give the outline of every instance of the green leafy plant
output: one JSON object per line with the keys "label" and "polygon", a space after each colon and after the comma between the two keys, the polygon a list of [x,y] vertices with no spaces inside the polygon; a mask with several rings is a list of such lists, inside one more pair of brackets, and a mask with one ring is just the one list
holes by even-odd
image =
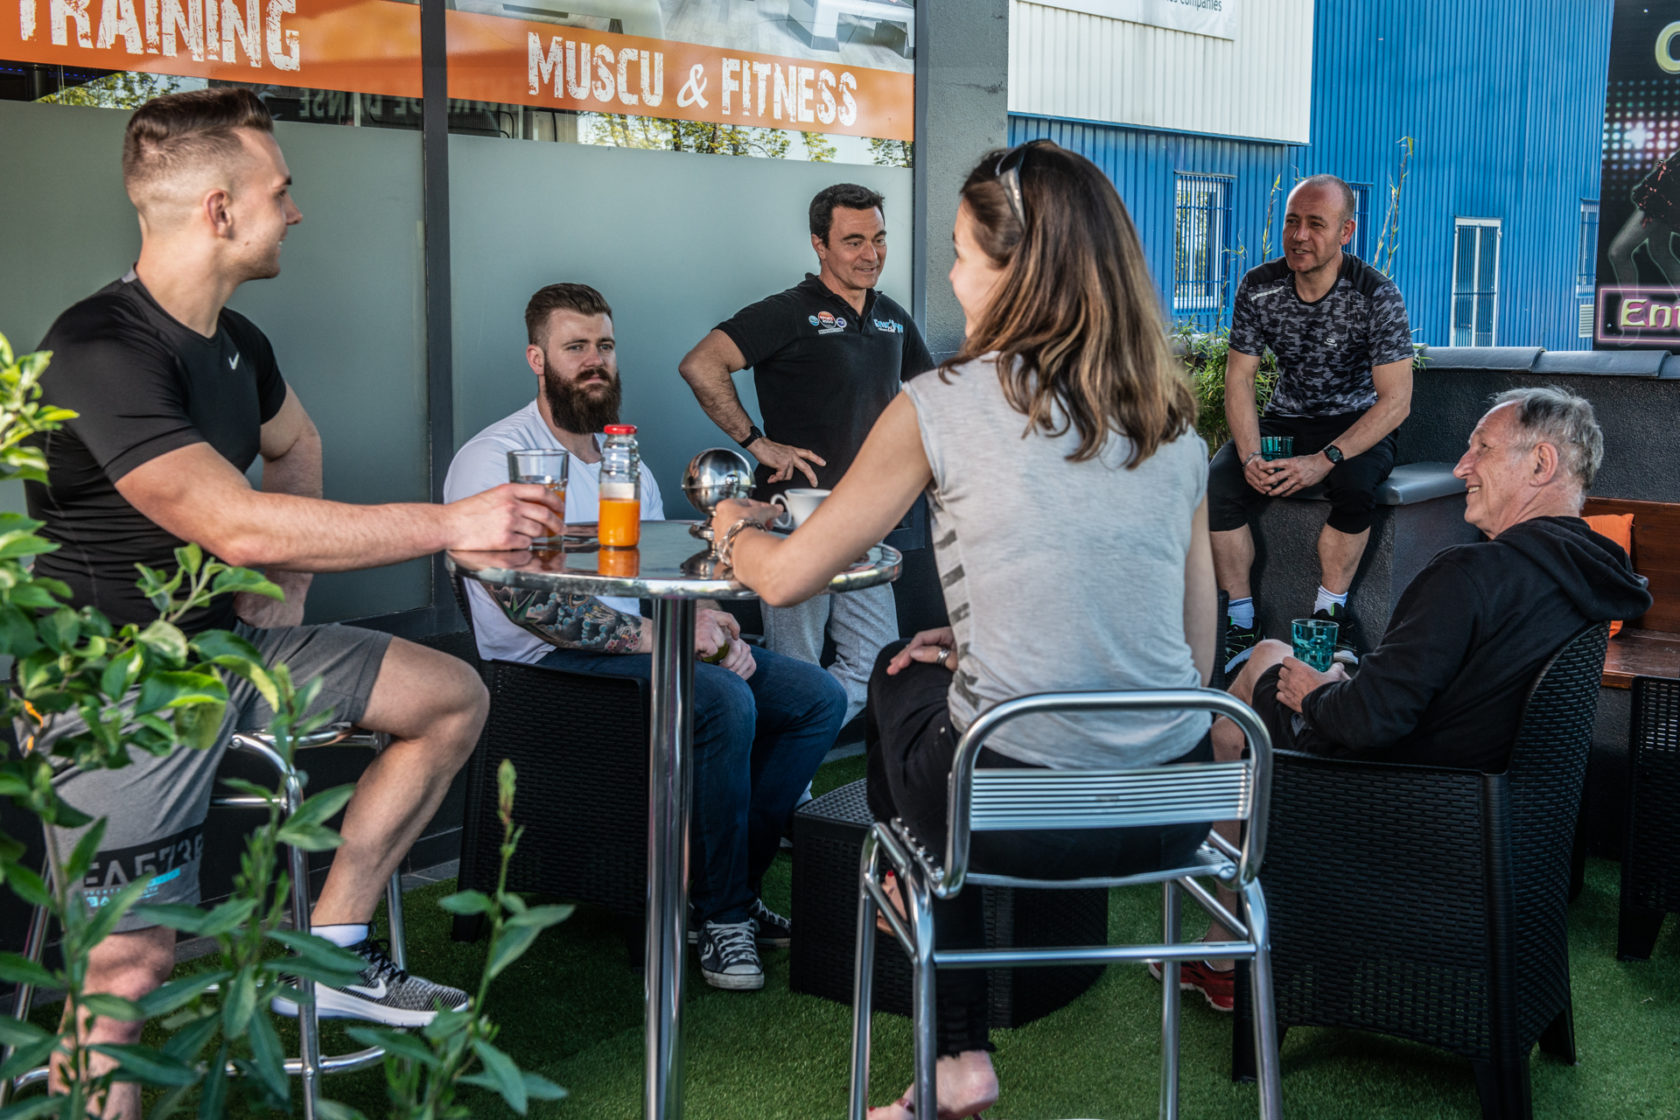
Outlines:
{"label": "green leafy plant", "polygon": [[[1171,337],[1186,366],[1198,404],[1197,430],[1207,444],[1210,455],[1231,437],[1225,411],[1225,373],[1229,331],[1227,327],[1205,330],[1189,322],[1176,324]],[[1275,386],[1278,374],[1275,357],[1268,348],[1262,355],[1255,386],[1257,408],[1263,411]]]}
{"label": "green leafy plant", "polygon": [[[416,1035],[377,1027],[353,1028],[349,1033],[363,1044],[383,1047],[392,1120],[448,1120],[472,1116],[472,1111],[455,1099],[460,1086],[469,1085],[495,1091],[517,1114],[526,1115],[530,1100],[559,1100],[566,1092],[547,1078],[520,1070],[512,1057],[493,1045],[498,1030],[482,1011],[491,982],[528,950],[541,931],[564,920],[573,911],[571,906],[551,905],[531,907],[506,890],[507,869],[522,831],[514,825],[515,772],[511,762],[503,760],[498,769],[498,814],[503,830],[497,886],[493,894],[464,890],[441,900],[443,908],[458,915],[486,915],[491,925],[487,963],[471,1006],[462,1012],[442,1012]],[[363,1113],[334,1102],[323,1102],[322,1115],[328,1120],[367,1120]]]}
{"label": "green leafy plant", "polygon": [[1392,278],[1395,258],[1400,242],[1400,202],[1402,189],[1409,170],[1409,162],[1415,150],[1416,143],[1414,137],[1404,136],[1398,143],[1402,150],[1396,176],[1389,184],[1388,205],[1374,251],[1372,260],[1384,275]]}
{"label": "green leafy plant", "polygon": [[[316,793],[288,817],[279,793],[252,783],[231,783],[266,807],[266,818],[250,835],[228,900],[207,911],[180,905],[139,905],[151,877],[142,875],[96,908],[68,886],[83,881],[94,864],[105,828],[58,797],[52,778],[70,765],[86,770],[126,766],[133,750],[155,755],[214,746],[233,677],[249,682],[276,714],[271,727],[277,751],[290,762],[295,741],[331,718],[328,712],[305,718],[320,682],[296,688],[285,665],[264,665],[256,648],[236,633],[216,629],[187,635],[178,625],[187,614],[220,596],[248,592],[278,598],[282,592],[259,573],[222,564],[190,544],[176,550],[173,574],[140,567],[139,586],[160,615],[148,624],[115,626],[95,609],[70,607],[68,586],[33,574],[26,562],[57,547],[37,534],[42,523],[16,513],[0,513],[0,655],[14,660],[13,682],[1,695],[5,715],[20,732],[21,750],[0,759],[0,793],[41,824],[87,829],[70,851],[48,830],[48,877],[23,862],[25,844],[0,832],[0,879],[26,904],[44,906],[60,927],[62,964],[54,969],[15,953],[0,953],[0,981],[64,991],[66,1010],[57,1029],[0,1017],[0,1081],[49,1062],[70,1073],[63,1095],[25,1100],[0,1112],[6,1118],[86,1118],[117,1081],[162,1089],[149,1114],[156,1120],[192,1109],[201,1118],[222,1117],[236,1092],[258,1108],[286,1111],[291,1100],[284,1055],[267,1006],[273,995],[297,996],[294,977],[339,984],[357,976],[361,959],[317,937],[282,927],[291,884],[275,860],[281,843],[308,851],[330,850],[343,842],[325,823],[350,800],[351,786]],[[379,1032],[395,1053],[426,1051],[430,1075],[450,1086],[475,1080],[460,1073],[475,1058],[485,1069],[478,1077],[522,1111],[525,1101],[559,1094],[551,1082],[521,1074],[508,1056],[490,1046],[495,1027],[481,1013],[487,982],[565,913],[556,907],[527,908],[499,887],[494,899],[457,895],[491,915],[496,937],[488,971],[470,1011],[439,1020],[421,1041],[397,1032]],[[87,990],[89,955],[130,911],[164,927],[215,940],[218,950],[207,967],[133,1000]],[[0,334],[0,480],[46,480],[46,459],[29,437],[53,430],[76,414],[41,403],[39,381],[51,354],[15,355]],[[126,1022],[157,1018],[169,1036],[163,1046],[88,1044],[83,1035],[95,1016]],[[394,1116],[457,1116],[447,1092],[405,1096]],[[513,774],[505,772],[503,869],[518,837],[511,823]]]}

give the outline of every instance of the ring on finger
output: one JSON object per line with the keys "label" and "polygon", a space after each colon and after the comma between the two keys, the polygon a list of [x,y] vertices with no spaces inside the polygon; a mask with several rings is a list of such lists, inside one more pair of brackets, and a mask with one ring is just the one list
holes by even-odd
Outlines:
{"label": "ring on finger", "polygon": [[948,647],[942,647],[936,656],[935,663],[940,666],[945,666],[951,654],[951,649]]}

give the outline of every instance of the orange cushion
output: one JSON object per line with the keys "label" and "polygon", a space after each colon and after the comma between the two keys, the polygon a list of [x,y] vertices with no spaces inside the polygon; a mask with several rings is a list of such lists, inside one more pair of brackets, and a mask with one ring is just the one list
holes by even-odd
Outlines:
{"label": "orange cushion", "polygon": [[[1602,514],[1585,517],[1586,522],[1593,531],[1615,542],[1631,555],[1634,514]],[[1610,636],[1614,637],[1621,630],[1623,623],[1620,619],[1611,623]]]}

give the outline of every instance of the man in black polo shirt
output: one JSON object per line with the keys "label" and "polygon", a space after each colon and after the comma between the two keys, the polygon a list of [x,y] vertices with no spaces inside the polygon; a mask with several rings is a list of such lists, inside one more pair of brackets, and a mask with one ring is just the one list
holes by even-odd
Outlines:
{"label": "man in black polo shirt", "polygon": [[[845,473],[876,420],[904,382],[934,365],[915,323],[900,305],[875,290],[887,254],[882,195],[856,184],[836,184],[817,194],[810,206],[811,242],[820,262],[819,274],[743,309],[709,333],[678,365],[711,420],[758,459],[756,497],[762,499],[796,484],[831,489]],[[794,607],[764,609],[765,639],[772,651],[818,663],[826,632],[835,640],[836,658],[829,670],[847,691],[847,721],[864,707],[868,677],[878,651],[898,636],[892,588],[884,586],[840,596],[818,596]],[[765,430],[753,424],[734,389],[733,374],[751,365]]]}
{"label": "man in black polo shirt", "polygon": [[[1413,349],[1404,301],[1392,281],[1343,249],[1354,232],[1354,197],[1346,183],[1331,175],[1305,178],[1288,197],[1282,257],[1247,272],[1236,294],[1227,357],[1225,407],[1232,436],[1209,464],[1209,517],[1217,580],[1231,602],[1225,662],[1233,673],[1261,638],[1250,585],[1255,548],[1249,521],[1266,501],[1324,482],[1332,510],[1317,542],[1321,579],[1312,614],[1339,622],[1338,660],[1356,660],[1346,601],[1373,523],[1376,490],[1393,468],[1396,429],[1409,413]],[[1257,415],[1255,377],[1263,351],[1270,347],[1281,370],[1264,418]],[[1288,436],[1294,439],[1293,456],[1267,461],[1261,455],[1261,436]]]}

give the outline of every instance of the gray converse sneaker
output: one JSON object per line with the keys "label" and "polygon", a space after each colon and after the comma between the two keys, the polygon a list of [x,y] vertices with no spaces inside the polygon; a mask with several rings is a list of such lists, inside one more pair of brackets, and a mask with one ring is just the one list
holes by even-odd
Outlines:
{"label": "gray converse sneaker", "polygon": [[[351,1018],[400,1027],[424,1026],[434,1019],[439,1008],[452,1011],[464,1009],[470,1001],[467,992],[415,976],[397,967],[388,955],[385,941],[368,939],[346,950],[363,958],[367,964],[357,978],[341,986],[316,985],[317,1014],[319,1018]],[[295,1001],[277,995],[270,1003],[275,1014],[297,1016]]]}
{"label": "gray converse sneaker", "polygon": [[787,948],[791,943],[792,925],[791,920],[769,909],[761,898],[755,898],[748,908],[749,915],[755,927],[757,945],[761,947],[774,948]]}
{"label": "gray converse sneaker", "polygon": [[738,923],[705,922],[700,933],[699,944],[701,973],[706,982],[717,988],[728,990],[760,990],[763,986],[763,972],[755,941],[756,927],[751,919]]}

